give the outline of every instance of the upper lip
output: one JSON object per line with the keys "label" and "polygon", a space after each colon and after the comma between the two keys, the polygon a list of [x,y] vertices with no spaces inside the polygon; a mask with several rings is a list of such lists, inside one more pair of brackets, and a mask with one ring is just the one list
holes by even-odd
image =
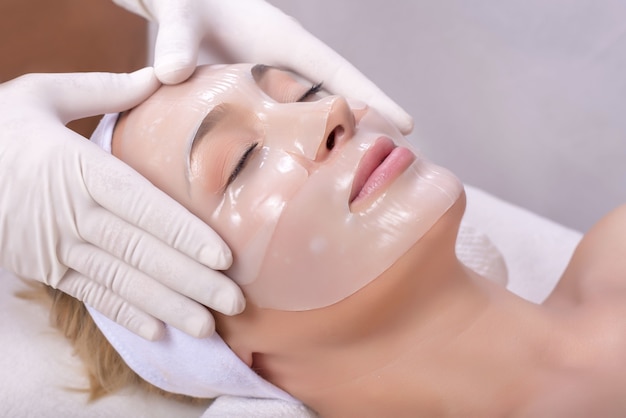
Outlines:
{"label": "upper lip", "polygon": [[359,162],[357,170],[353,180],[349,203],[352,203],[356,197],[357,197],[371,175],[382,163],[396,147],[395,143],[390,138],[384,137],[380,137],[375,141],[373,145],[369,147]]}

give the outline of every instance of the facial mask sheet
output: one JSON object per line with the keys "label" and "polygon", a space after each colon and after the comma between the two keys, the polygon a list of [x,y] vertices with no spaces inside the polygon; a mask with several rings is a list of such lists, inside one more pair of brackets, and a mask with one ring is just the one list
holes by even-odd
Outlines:
{"label": "facial mask sheet", "polygon": [[[293,311],[321,308],[338,302],[364,287],[387,269],[424,235],[459,197],[461,185],[453,174],[418,155],[413,163],[367,207],[353,212],[349,206],[349,198],[355,171],[365,152],[381,137],[388,137],[390,128],[373,114],[366,114],[360,121],[354,136],[346,142],[332,169],[314,171],[293,196],[283,206],[270,239],[264,244],[250,247],[248,252],[240,255],[234,268],[229,273],[242,287],[248,298],[260,307]],[[263,254],[263,262],[247,263],[247,255]],[[403,137],[395,137],[394,141],[397,146],[412,147]],[[236,270],[240,263],[259,269],[255,271]]]}
{"label": "facial mask sheet", "polygon": [[[147,102],[134,110],[125,129],[126,141],[142,136],[149,138],[150,149],[144,149],[135,166],[156,184],[209,224],[228,244],[233,252],[234,263],[226,273],[241,286],[249,302],[264,308],[297,311],[326,307],[350,296],[379,276],[424,235],[460,196],[463,187],[453,174],[418,155],[406,139],[376,111],[338,96],[317,96],[301,101],[309,87],[276,68],[257,78],[251,64],[199,68],[190,81],[178,86],[164,87]],[[358,193],[361,186],[366,197],[350,202]],[[233,178],[226,186],[225,178]]]}

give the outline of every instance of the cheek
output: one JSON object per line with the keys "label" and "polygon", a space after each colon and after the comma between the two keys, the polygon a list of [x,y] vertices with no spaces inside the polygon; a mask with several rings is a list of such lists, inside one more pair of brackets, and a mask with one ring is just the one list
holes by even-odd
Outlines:
{"label": "cheek", "polygon": [[325,178],[327,173],[316,172],[308,180],[305,186],[285,205],[261,264],[256,279],[243,287],[245,294],[260,307],[292,311],[301,311],[327,306],[352,293],[354,280],[346,280],[345,274],[354,274],[355,279],[359,277],[358,268],[354,263],[365,248],[358,246],[358,242],[370,238],[362,234],[365,230],[360,219],[349,211],[347,187],[341,187],[341,181],[334,181],[337,187],[333,187],[331,179]]}
{"label": "cheek", "polygon": [[218,226],[219,231],[230,246],[234,256],[233,265],[227,274],[240,285],[245,285],[255,280],[279,221],[285,208],[307,180],[308,172],[301,166],[295,163],[288,153],[280,151],[271,152],[265,149],[251,160],[238,178],[228,189],[212,217],[211,224]]}
{"label": "cheek", "polygon": [[437,221],[456,201],[461,191],[460,183],[446,172],[422,159],[409,168],[367,211],[351,213],[348,204],[349,190],[334,176],[316,178],[315,174],[284,208],[264,258],[257,267],[259,271],[256,280],[242,287],[246,295],[260,307],[290,311],[301,311],[327,307],[348,297],[381,275],[426,234]]}
{"label": "cheek", "polygon": [[284,152],[266,154],[229,191],[214,220],[231,237],[235,259],[229,274],[242,288],[247,298],[260,307],[291,311],[303,311],[329,306],[351,295],[378,277],[393,264],[426,233],[456,200],[462,189],[457,179],[449,172],[418,158],[366,211],[351,213],[348,201],[355,170],[365,149],[380,135],[378,127],[372,126],[347,142],[337,158],[310,172]]}

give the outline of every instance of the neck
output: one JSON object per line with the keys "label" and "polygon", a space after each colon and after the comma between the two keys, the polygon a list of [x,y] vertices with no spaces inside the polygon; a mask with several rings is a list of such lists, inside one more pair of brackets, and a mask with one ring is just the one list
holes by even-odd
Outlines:
{"label": "neck", "polygon": [[[522,404],[543,378],[544,363],[559,354],[552,341],[553,326],[542,308],[520,299],[503,289],[484,280],[462,266],[455,258],[453,263],[447,263],[446,274],[439,280],[406,280],[394,299],[397,303],[373,307],[377,321],[371,319],[366,333],[355,335],[350,344],[343,344],[341,350],[334,345],[316,346],[290,351],[268,361],[267,369],[276,372],[272,379],[324,416],[445,416],[501,414]],[[425,291],[423,282],[437,283],[436,288]],[[441,272],[440,266],[433,271]]]}
{"label": "neck", "polygon": [[284,312],[260,309],[249,303],[242,315],[221,319],[219,332],[237,354],[268,380],[291,393],[325,417],[341,416],[498,416],[526,401],[537,381],[546,382],[540,372],[556,361],[561,347],[556,344],[555,326],[544,309],[523,300],[469,271],[456,258],[454,245],[463,204],[457,204],[432,229],[387,271],[355,294],[334,305],[318,310],[299,312]]}

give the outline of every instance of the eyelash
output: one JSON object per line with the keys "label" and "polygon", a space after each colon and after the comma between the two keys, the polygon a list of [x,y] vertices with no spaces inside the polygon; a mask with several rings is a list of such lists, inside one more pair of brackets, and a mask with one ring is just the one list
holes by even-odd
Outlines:
{"label": "eyelash", "polygon": [[305,100],[309,97],[319,92],[322,88],[323,82],[322,82],[315,84],[310,87],[296,102],[301,102]]}
{"label": "eyelash", "polygon": [[[251,144],[241,157],[233,171],[230,175],[227,182],[225,187],[228,187],[238,176],[245,166],[250,156],[254,150],[258,146],[258,142]],[[312,85],[296,102],[301,102],[305,100],[311,96],[319,92],[322,88],[323,83],[322,82]]]}
{"label": "eyelash", "polygon": [[[233,171],[228,178],[228,180],[225,187],[228,187],[237,177],[248,161],[248,159],[254,150],[260,143],[256,142],[249,146],[243,154],[237,163]],[[296,102],[301,102],[307,99],[322,90],[322,82],[313,84]]]}
{"label": "eyelash", "polygon": [[241,171],[245,166],[250,156],[255,149],[259,143],[255,142],[248,147],[238,162],[233,171],[230,175],[226,184],[225,187],[228,187],[237,177]]}

